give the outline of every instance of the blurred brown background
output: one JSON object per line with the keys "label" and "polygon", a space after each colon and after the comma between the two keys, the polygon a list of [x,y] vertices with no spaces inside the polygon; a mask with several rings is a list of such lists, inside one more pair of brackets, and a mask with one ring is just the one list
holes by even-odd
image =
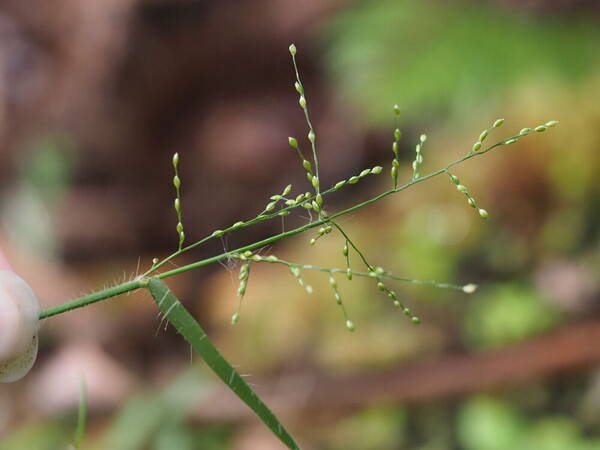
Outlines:
{"label": "blurred brown background", "polygon": [[[370,257],[399,276],[481,285],[473,296],[409,284],[394,287],[424,322],[417,328],[396,313],[368,281],[339,284],[357,332],[348,334],[324,277],[306,274],[316,292],[308,297],[283,267],[253,268],[240,324],[229,327],[229,317],[235,309],[237,266],[207,268],[168,280],[226,355],[245,374],[306,449],[587,449],[600,448],[599,301],[600,111],[600,14],[597,2],[568,0],[502,1],[254,1],[128,0],[51,2],[4,0],[0,5],[0,243],[16,269],[34,288],[46,307],[130,277],[176,247],[175,218],[172,212],[171,155],[180,152],[186,234],[189,242],[260,211],[269,197],[291,182],[296,193],[308,189],[303,172],[287,143],[287,136],[305,137],[307,128],[297,104],[288,45],[294,41],[318,141],[323,184],[329,185],[378,163],[386,168],[383,174],[347,188],[327,201],[332,211],[387,189],[394,102],[402,105],[402,176],[408,177],[418,135],[427,132],[424,173],[432,171],[461,156],[497,117],[507,118],[496,139],[555,118],[561,126],[462,166],[457,173],[491,217],[483,223],[446,179],[438,178],[344,218],[341,222]],[[149,297],[136,293],[50,319],[43,324],[39,359],[30,375],[18,384],[0,386],[0,449],[65,449],[74,431],[80,375],[84,374],[90,397],[90,419],[85,449],[280,449],[280,443],[208,373],[173,330],[163,331]],[[343,267],[342,240],[332,234],[311,248],[304,234],[268,250],[293,261]],[[257,240],[306,221],[302,214],[260,225],[194,250],[176,262],[180,265]]]}

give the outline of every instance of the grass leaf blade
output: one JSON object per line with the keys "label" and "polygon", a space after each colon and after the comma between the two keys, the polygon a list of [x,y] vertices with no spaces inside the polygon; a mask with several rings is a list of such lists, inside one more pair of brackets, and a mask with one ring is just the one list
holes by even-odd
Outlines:
{"label": "grass leaf blade", "polygon": [[72,448],[79,450],[81,449],[85,433],[87,418],[88,403],[87,400],[87,390],[85,380],[82,373],[80,380],[79,401],[77,424],[75,432],[73,444]]}
{"label": "grass leaf blade", "polygon": [[224,358],[210,340],[200,325],[181,303],[164,282],[157,278],[149,278],[147,287],[160,310],[166,318],[202,358],[207,364],[243,402],[247,404],[274,434],[289,448],[293,450],[299,450],[299,447],[278,419],[232,366]]}

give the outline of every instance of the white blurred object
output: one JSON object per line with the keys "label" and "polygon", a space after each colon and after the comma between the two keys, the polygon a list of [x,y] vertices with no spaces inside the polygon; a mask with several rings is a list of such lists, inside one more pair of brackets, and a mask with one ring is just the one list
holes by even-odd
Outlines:
{"label": "white blurred object", "polygon": [[109,409],[119,405],[131,390],[134,383],[133,377],[107,354],[95,344],[87,342],[81,342],[68,345],[64,347],[38,371],[30,386],[29,395],[33,404],[39,409],[49,414],[53,414],[69,411],[78,406],[80,395],[80,384],[82,376],[85,381],[88,399],[88,403],[96,409]]}
{"label": "white blurred object", "polygon": [[40,311],[39,302],[28,284],[12,271],[8,270],[0,270],[0,382],[12,382],[21,379],[31,368],[37,356],[38,344],[37,334],[38,330],[38,319]]}
{"label": "white blurred object", "polygon": [[546,297],[550,302],[559,306],[563,309],[569,311],[586,311],[593,302],[598,286],[593,275],[585,264],[572,261],[560,260],[546,261],[536,272],[535,277],[536,286]]}

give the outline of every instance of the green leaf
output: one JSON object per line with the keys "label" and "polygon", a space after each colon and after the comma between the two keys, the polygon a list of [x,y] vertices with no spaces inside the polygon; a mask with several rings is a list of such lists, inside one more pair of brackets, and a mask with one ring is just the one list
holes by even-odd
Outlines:
{"label": "green leaf", "polygon": [[82,446],[82,444],[85,433],[87,418],[87,411],[88,407],[87,398],[86,385],[84,379],[82,375],[80,382],[80,394],[79,399],[78,418],[74,441],[74,447],[79,450]]}
{"label": "green leaf", "polygon": [[299,447],[278,419],[243,379],[235,369],[229,364],[212,343],[200,325],[181,303],[164,282],[157,278],[151,278],[145,283],[157,305],[165,317],[204,360],[207,364],[241,400],[245,402],[256,414],[289,449],[299,450]]}

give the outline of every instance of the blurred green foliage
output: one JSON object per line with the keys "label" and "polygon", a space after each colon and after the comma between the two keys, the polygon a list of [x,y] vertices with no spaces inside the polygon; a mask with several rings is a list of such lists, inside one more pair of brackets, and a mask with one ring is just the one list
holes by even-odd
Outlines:
{"label": "blurred green foliage", "polygon": [[336,425],[333,431],[327,435],[327,443],[323,443],[323,448],[332,449],[345,449],[349,450],[398,448],[402,446],[406,432],[407,420],[405,411],[399,408],[379,406],[365,409],[357,413],[341,419]]}
{"label": "blurred green foliage", "polygon": [[483,287],[481,294],[471,299],[464,318],[465,338],[468,345],[474,348],[496,348],[520,341],[526,338],[550,329],[558,322],[559,314],[555,307],[543,301],[533,288],[515,283],[508,283]]}
{"label": "blurred green foliage", "polygon": [[44,203],[50,207],[54,206],[56,202],[60,200],[68,188],[75,155],[74,146],[67,137],[61,134],[50,134],[36,140],[24,151],[25,155],[18,162],[22,181],[28,184],[38,192]]}
{"label": "blurred green foliage", "polygon": [[522,418],[509,403],[492,398],[484,397],[476,397],[467,401],[461,409],[458,419],[458,429],[459,437],[466,449],[473,450],[491,450],[512,449],[516,448],[516,444],[522,439],[524,424]]}
{"label": "blurred green foliage", "polygon": [[195,366],[186,370],[170,383],[161,391],[142,394],[129,400],[121,411],[114,417],[110,426],[94,447],[98,449],[142,450],[148,448],[155,450],[177,449],[182,450],[194,450],[198,449],[217,450],[225,448],[229,433],[226,427],[196,427],[187,424],[187,418],[194,407],[215,383]]}
{"label": "blurred green foliage", "polygon": [[0,447],[4,450],[54,450],[67,448],[73,430],[65,420],[60,419],[58,420],[47,420],[43,422],[31,422],[23,425],[6,436],[0,439]]}
{"label": "blurred green foliage", "polygon": [[[139,394],[128,399],[120,410],[114,414],[102,433],[97,433],[90,426],[86,432],[82,449],[157,450],[223,450],[229,448],[231,432],[228,426],[196,426],[188,421],[189,415],[198,402],[203,399],[216,382],[213,375],[207,370],[194,365],[183,372],[161,389]],[[27,423],[15,431],[0,439],[0,450],[67,450],[76,426],[76,420],[63,419],[59,420]]]}
{"label": "blurred green foliage", "polygon": [[575,418],[564,415],[550,415],[537,419],[528,418],[512,404],[499,398],[487,396],[476,396],[466,401],[462,407],[458,417],[458,429],[459,439],[466,450],[567,450],[579,450],[599,448],[600,442],[599,438],[590,438],[586,436],[581,426]]}
{"label": "blurred green foliage", "polygon": [[[19,157],[16,163],[19,170],[19,183],[2,197],[2,226],[10,236],[12,241],[26,250],[51,257],[55,255],[57,244],[53,220],[51,213],[60,203],[67,191],[72,168],[74,152],[72,144],[64,135],[50,134],[35,140],[25,149],[18,153]],[[27,235],[27,239],[22,238]]]}
{"label": "blurred green foliage", "polygon": [[597,54],[600,41],[600,29],[595,19],[582,14],[568,17],[533,12],[518,6],[503,6],[498,2],[414,0],[362,1],[337,16],[327,27],[325,33],[328,51],[325,59],[337,80],[342,80],[341,88],[360,108],[366,117],[377,123],[387,119],[391,103],[397,102],[410,119],[427,117],[434,111],[459,113],[461,119],[470,118],[480,103],[488,103],[504,95],[518,82],[533,80],[540,82],[552,77],[570,83],[577,82],[599,66]]}

